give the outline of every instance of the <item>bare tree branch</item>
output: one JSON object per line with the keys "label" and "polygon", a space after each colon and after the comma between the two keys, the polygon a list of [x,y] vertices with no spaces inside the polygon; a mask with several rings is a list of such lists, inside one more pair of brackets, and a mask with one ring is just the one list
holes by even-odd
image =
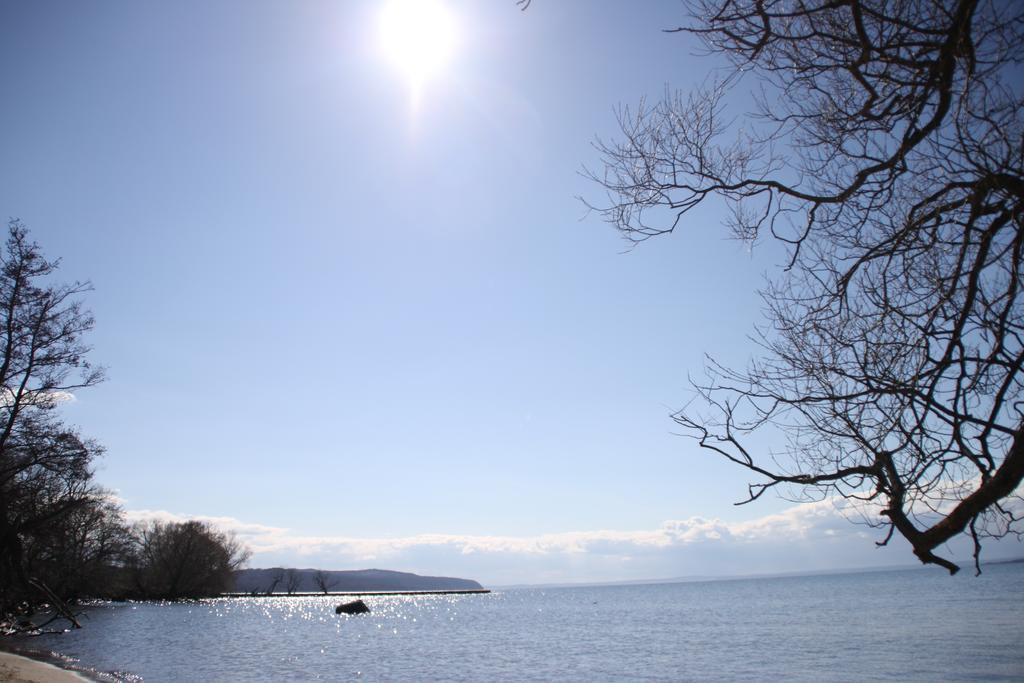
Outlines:
{"label": "bare tree branch", "polygon": [[[699,37],[708,51],[731,59],[735,72],[688,94],[668,92],[660,102],[620,110],[620,139],[597,143],[605,167],[589,176],[607,191],[605,203],[589,202],[634,245],[678,229],[691,210],[713,201],[729,209],[732,234],[750,242],[766,233],[789,247],[785,265],[762,292],[769,315],[756,337],[764,353],[747,368],[736,370],[709,363],[707,381],[694,387],[700,400],[673,417],[701,446],[757,475],[745,503],[780,487],[814,497],[843,496],[878,501],[883,514],[871,522],[885,529],[884,546],[896,531],[909,541],[917,558],[955,572],[959,567],[934,553],[946,542],[964,533],[973,540],[977,566],[983,539],[1018,533],[1024,465],[1024,268],[1024,100],[1014,73],[1024,59],[1024,5],[996,0],[832,0],[813,4],[797,0],[691,0],[692,22],[674,30]],[[778,429],[789,439],[784,453],[755,454],[745,446],[752,432]],[[729,115],[726,96],[755,78],[755,107],[743,116]]]}

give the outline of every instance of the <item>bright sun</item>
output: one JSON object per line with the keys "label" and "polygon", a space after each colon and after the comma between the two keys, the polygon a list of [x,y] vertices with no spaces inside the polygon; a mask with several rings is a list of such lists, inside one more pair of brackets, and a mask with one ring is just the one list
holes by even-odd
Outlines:
{"label": "bright sun", "polygon": [[457,38],[454,17],[440,0],[390,0],[385,6],[380,16],[380,38],[382,49],[387,56],[405,75],[414,89],[418,89],[427,80],[438,73],[453,56]]}

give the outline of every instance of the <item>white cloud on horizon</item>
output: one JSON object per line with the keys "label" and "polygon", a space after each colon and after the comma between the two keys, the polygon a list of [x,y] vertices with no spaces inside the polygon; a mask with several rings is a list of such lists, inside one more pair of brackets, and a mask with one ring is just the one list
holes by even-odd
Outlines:
{"label": "white cloud on horizon", "polygon": [[[915,562],[906,544],[897,538],[887,550],[876,553],[874,541],[881,539],[881,532],[866,525],[865,520],[877,517],[877,509],[856,500],[831,499],[791,506],[783,511],[736,523],[698,517],[664,521],[658,529],[633,531],[601,530],[552,533],[533,536],[506,536],[427,534],[388,538],[304,535],[285,528],[222,517],[186,515],[154,510],[128,510],[130,521],[200,519],[232,533],[253,549],[252,566],[313,566],[334,569],[375,566],[421,573],[466,576],[489,584],[647,579],[689,575],[742,574],[905,564]],[[1024,547],[1018,542],[1003,542],[1001,555],[1023,554]],[[962,560],[970,556],[954,542],[948,552]]]}
{"label": "white cloud on horizon", "polygon": [[793,507],[783,512],[744,522],[727,522],[699,517],[664,521],[659,529],[632,531],[601,530],[551,533],[534,536],[498,536],[443,534],[420,534],[412,536],[388,538],[364,538],[340,536],[310,536],[295,534],[286,528],[246,522],[230,517],[194,516],[155,510],[131,510],[126,513],[131,522],[151,520],[178,521],[197,519],[234,533],[251,546],[255,554],[289,551],[305,556],[331,551],[365,561],[388,557],[407,549],[419,546],[448,546],[465,555],[476,553],[508,553],[530,555],[600,553],[614,547],[616,551],[630,549],[637,551],[670,547],[710,541],[754,542],[767,539],[782,540],[804,539],[812,535],[824,520],[835,518],[841,509],[828,500]]}

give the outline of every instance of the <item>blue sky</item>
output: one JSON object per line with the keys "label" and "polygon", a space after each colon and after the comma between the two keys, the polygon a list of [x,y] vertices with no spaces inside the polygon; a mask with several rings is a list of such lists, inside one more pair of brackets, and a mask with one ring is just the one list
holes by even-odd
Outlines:
{"label": "blue sky", "polygon": [[[813,544],[799,557],[785,534],[733,564],[689,546],[619,547],[611,564],[597,549],[602,534],[662,533],[673,524],[767,525],[772,515],[804,515],[779,499],[737,508],[747,478],[676,435],[667,414],[687,401],[687,376],[700,374],[703,353],[740,363],[754,350],[746,338],[760,314],[755,288],[779,260],[777,246],[746,247],[728,239],[713,209],[695,215],[679,234],[631,249],[577,199],[602,195],[578,170],[600,164],[591,142],[616,133],[614,107],[701,81],[714,66],[686,37],[661,31],[683,21],[677,2],[536,2],[524,13],[510,0],[448,2],[460,39],[450,62],[424,86],[414,110],[406,78],[380,51],[376,31],[381,2],[159,2],[76,3],[44,1],[0,4],[0,140],[0,211],[23,220],[49,255],[62,257],[64,278],[92,280],[93,360],[109,367],[109,381],[66,406],[66,416],[108,449],[96,475],[135,514],[208,517],[239,529],[257,544],[253,565],[383,566],[512,582],[638,578],[733,571],[738,562],[752,571],[907,560],[895,552],[875,554],[861,527],[849,527],[847,555]],[[587,543],[561,543],[551,555],[527,551],[538,539],[581,535]],[[488,547],[401,539],[520,539]]]}

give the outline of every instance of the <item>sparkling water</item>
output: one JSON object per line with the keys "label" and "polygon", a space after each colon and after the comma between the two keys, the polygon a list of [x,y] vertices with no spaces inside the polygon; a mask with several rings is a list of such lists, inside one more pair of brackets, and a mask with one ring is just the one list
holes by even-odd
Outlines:
{"label": "sparkling water", "polygon": [[370,615],[334,615],[335,604],[351,598],[328,597],[220,599],[187,604],[115,603],[90,607],[81,630],[25,641],[31,648],[60,652],[83,668],[123,680],[168,681],[305,681],[309,680],[592,681],[907,681],[1024,680],[1024,563],[987,566],[977,579],[967,569],[955,578],[933,569],[704,582],[574,588],[501,590],[487,595],[367,597]]}

